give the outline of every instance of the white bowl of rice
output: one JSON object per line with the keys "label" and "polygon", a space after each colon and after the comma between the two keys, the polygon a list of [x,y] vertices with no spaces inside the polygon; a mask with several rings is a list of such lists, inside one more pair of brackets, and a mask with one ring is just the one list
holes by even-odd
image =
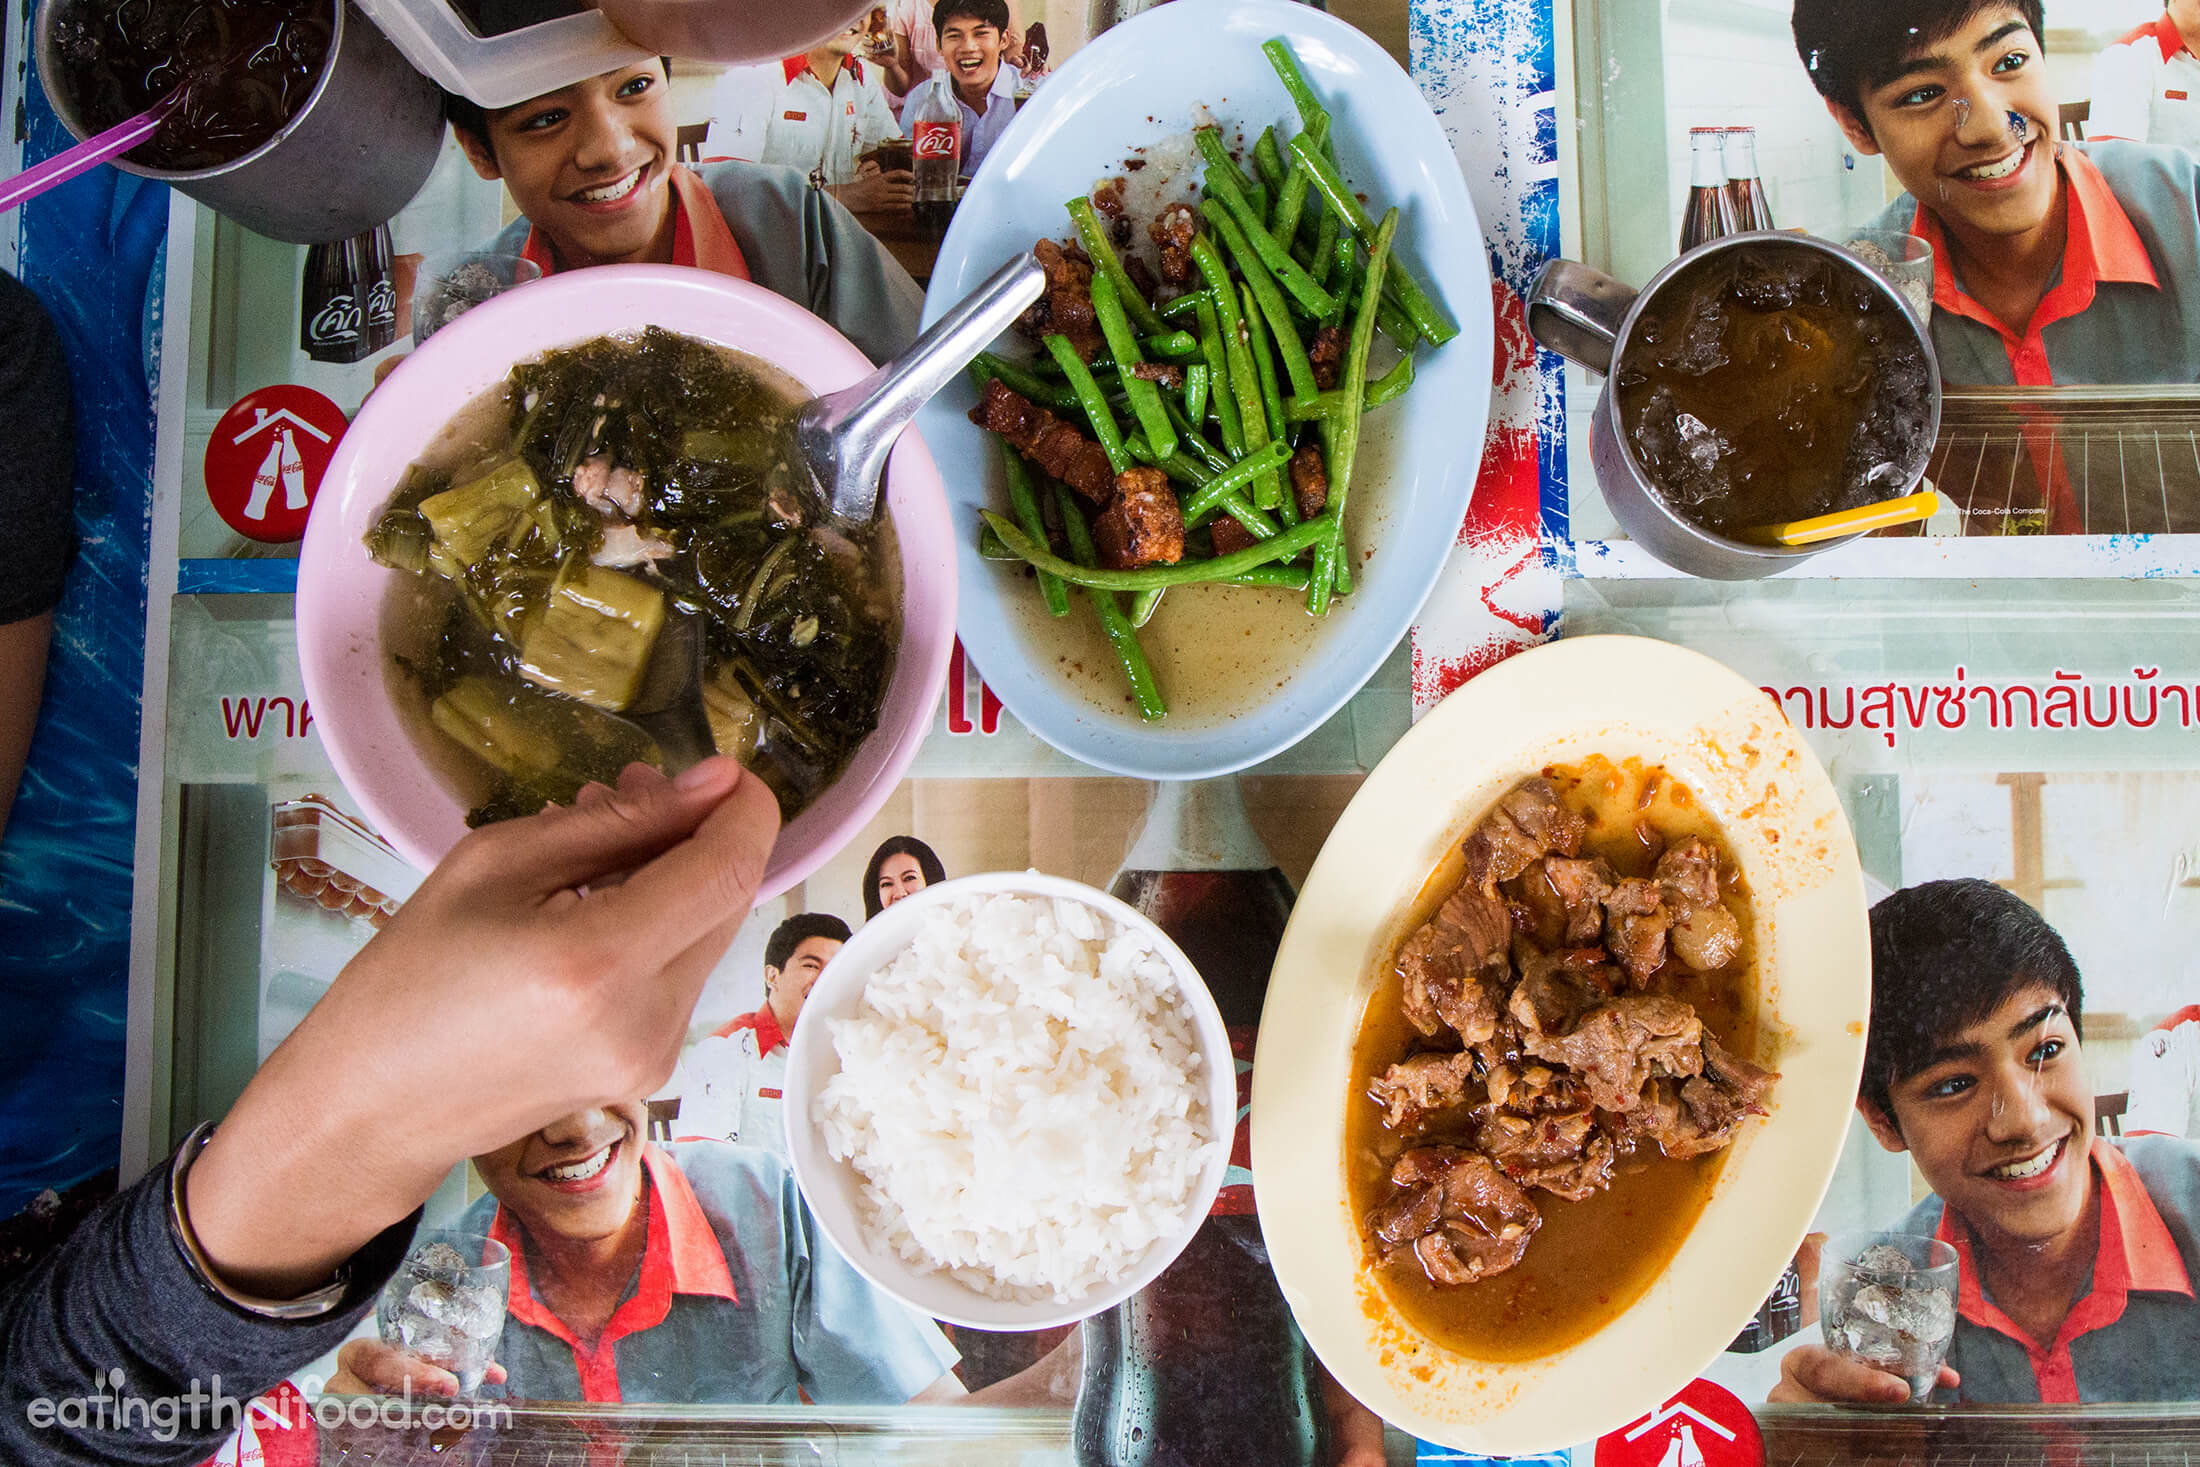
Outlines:
{"label": "white bowl of rice", "polygon": [[1203,1223],[1223,1181],[1237,1106],[1234,1066],[1221,1016],[1194,967],[1157,926],[1126,904],[1085,885],[1031,871],[974,875],[935,885],[882,911],[842,946],[809,995],[790,1047],[784,1110],[794,1175],[828,1239],[874,1284],[935,1318],[988,1330],[1033,1330],[1080,1320],[1125,1299],[1163,1272]]}

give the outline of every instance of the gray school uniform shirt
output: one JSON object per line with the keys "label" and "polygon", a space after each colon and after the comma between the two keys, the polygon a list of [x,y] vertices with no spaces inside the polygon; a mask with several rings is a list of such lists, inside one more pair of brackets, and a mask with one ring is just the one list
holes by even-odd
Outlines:
{"label": "gray school uniform shirt", "polygon": [[[829,195],[810,187],[805,175],[791,168],[734,161],[704,165],[692,170],[706,183],[741,251],[752,281],[806,308],[836,328],[876,364],[902,352],[917,336],[925,297],[910,276],[844,206]],[[521,254],[533,225],[524,216],[506,227],[487,248],[513,255]]]}
{"label": "gray school uniform shirt", "polygon": [[[1948,1360],[1962,1378],[1958,1390],[1936,1392],[1935,1403],[2142,1402],[2200,1400],[2200,1306],[2192,1295],[2200,1254],[2194,1223],[2200,1218],[2200,1146],[2180,1138],[2144,1136],[2097,1140],[2095,1156],[2115,1218],[2104,1204],[2100,1254],[2057,1339],[2044,1345],[2018,1334],[1966,1266],[1955,1333]],[[1941,1227],[1945,1204],[1935,1195],[1916,1206],[1896,1231],[1932,1237]]]}
{"label": "gray school uniform shirt", "polygon": [[[2034,321],[2038,329],[2020,337],[1936,303],[1929,327],[1944,381],[1954,385],[2009,386],[2200,382],[2200,164],[2184,149],[2121,141],[2062,144],[2087,234],[2079,244],[2080,209],[2072,209],[2072,242]],[[1920,228],[1918,201],[1905,193],[1873,220],[1868,228],[1941,236],[1937,227]],[[2120,209],[2151,267],[2154,283],[2119,278],[2117,241],[2130,242],[2109,201]],[[2088,162],[2106,186],[2105,193],[2082,175]],[[1949,270],[1936,258],[1936,286],[1945,283]],[[2083,277],[2102,266],[2088,298]],[[2057,301],[2067,274],[2074,289]]]}

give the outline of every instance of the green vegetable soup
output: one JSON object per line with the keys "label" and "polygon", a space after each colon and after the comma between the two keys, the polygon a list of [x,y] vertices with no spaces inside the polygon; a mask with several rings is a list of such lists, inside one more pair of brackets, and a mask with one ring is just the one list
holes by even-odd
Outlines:
{"label": "green vegetable soup", "polygon": [[668,615],[693,614],[705,623],[705,703],[716,745],[764,777],[790,818],[832,781],[876,724],[899,637],[898,561],[889,521],[854,539],[826,525],[792,462],[791,425],[808,392],[759,359],[653,327],[633,336],[599,338],[515,367],[502,384],[463,408],[409,471],[366,540],[377,561],[406,573],[383,611],[393,688],[432,764],[462,792],[477,825],[569,801],[587,781],[612,782],[629,762],[661,762],[654,740],[618,715],[632,706]]}

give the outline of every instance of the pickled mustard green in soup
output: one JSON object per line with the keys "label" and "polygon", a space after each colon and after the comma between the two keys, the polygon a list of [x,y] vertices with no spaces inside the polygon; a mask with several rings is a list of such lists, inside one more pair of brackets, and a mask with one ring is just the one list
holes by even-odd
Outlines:
{"label": "pickled mustard green in soup", "polygon": [[692,613],[705,624],[705,702],[716,746],[762,776],[790,819],[832,781],[876,725],[899,637],[898,563],[887,524],[855,538],[825,525],[790,461],[791,420],[810,394],[775,368],[746,355],[652,327],[633,337],[602,337],[513,368],[505,382],[463,409],[406,476],[366,540],[377,561],[415,576],[392,596],[383,633],[410,705],[424,708],[440,766],[461,771],[475,826],[569,801],[587,781],[612,781],[629,762],[661,762],[654,740],[617,715],[634,703],[668,613]]}

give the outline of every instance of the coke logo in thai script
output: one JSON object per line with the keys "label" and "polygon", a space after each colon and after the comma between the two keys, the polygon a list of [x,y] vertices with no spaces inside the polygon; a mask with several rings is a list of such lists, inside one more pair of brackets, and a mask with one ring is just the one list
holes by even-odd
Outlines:
{"label": "coke logo in thai script", "polygon": [[[311,319],[307,327],[309,338],[316,343],[332,343],[356,336],[361,328],[361,310],[352,294],[332,296]],[[394,317],[394,302],[391,312]]]}
{"label": "coke logo in thai script", "polygon": [[396,298],[394,282],[384,277],[374,282],[368,291],[366,314],[368,320],[379,325],[394,321],[396,310]]}
{"label": "coke logo in thai script", "polygon": [[913,156],[919,158],[952,158],[960,156],[960,125],[951,123],[926,123],[917,125],[912,150]]}

